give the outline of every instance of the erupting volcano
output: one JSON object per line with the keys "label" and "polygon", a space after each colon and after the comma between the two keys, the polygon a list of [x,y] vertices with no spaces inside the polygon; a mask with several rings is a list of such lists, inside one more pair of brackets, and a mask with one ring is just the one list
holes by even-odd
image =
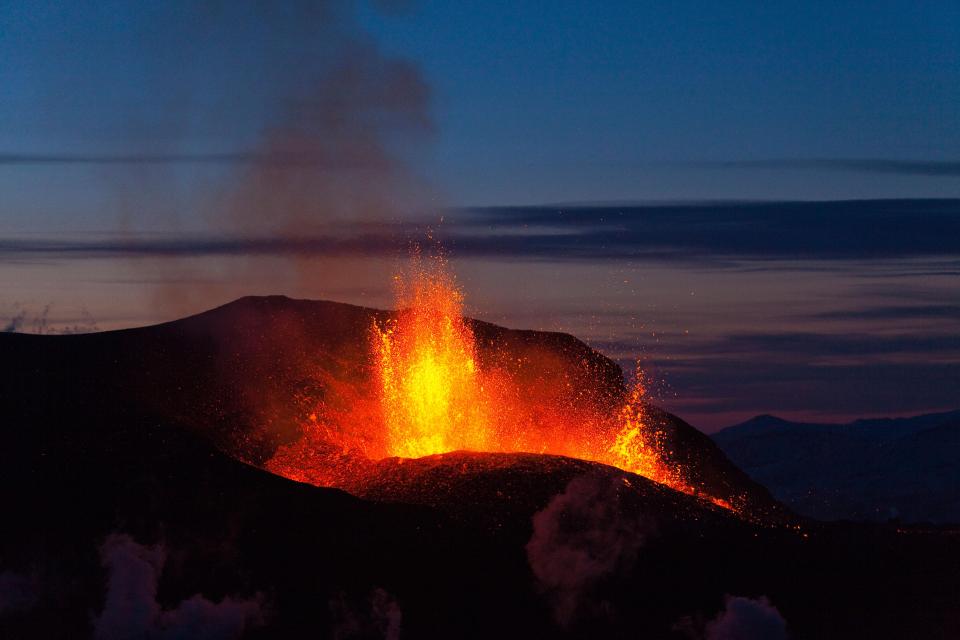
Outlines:
{"label": "erupting volcano", "polygon": [[478,347],[480,340],[463,313],[463,295],[444,255],[425,256],[415,250],[406,270],[394,278],[398,312],[373,321],[368,356],[369,375],[356,382],[327,380],[323,398],[317,400],[302,424],[302,437],[294,443],[281,446],[265,466],[275,473],[321,486],[335,486],[362,494],[372,481],[382,481],[383,463],[461,451],[489,453],[527,453],[563,456],[617,467],[728,509],[735,509],[730,499],[710,494],[691,480],[671,450],[662,429],[647,410],[643,372],[638,368],[635,382],[629,390],[618,389],[603,397],[593,397],[561,375],[529,375],[532,356],[514,351],[490,338],[483,353]]}

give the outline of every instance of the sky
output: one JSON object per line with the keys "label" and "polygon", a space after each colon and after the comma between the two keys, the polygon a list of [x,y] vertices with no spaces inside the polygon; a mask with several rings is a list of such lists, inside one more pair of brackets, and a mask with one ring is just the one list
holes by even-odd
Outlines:
{"label": "sky", "polygon": [[[437,90],[438,137],[433,167],[458,204],[531,204],[591,200],[723,198],[804,199],[959,195],[960,131],[956,106],[960,100],[960,5],[954,2],[603,2],[519,2],[494,0],[486,3],[424,2],[417,11],[399,19],[375,15],[368,21],[385,48],[417,59]],[[882,159],[920,162],[913,172],[829,164],[836,159]],[[742,168],[737,161],[827,160],[794,167]],[[921,168],[924,162],[954,162],[951,174],[932,178]]]}
{"label": "sky", "polygon": [[410,242],[430,227],[448,246],[472,315],[510,326],[570,331],[630,368],[640,355],[661,403],[708,431],[763,412],[825,421],[960,407],[960,112],[960,6],[956,2],[660,3],[622,2],[306,2],[0,2],[0,319],[10,331],[63,332],[143,325],[203,310],[242,295],[276,293],[390,307],[390,280]]}

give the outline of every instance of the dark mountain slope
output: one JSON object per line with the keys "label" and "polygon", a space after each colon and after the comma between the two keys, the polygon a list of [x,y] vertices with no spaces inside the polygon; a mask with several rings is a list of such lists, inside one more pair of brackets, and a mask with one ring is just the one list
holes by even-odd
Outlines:
{"label": "dark mountain slope", "polygon": [[884,521],[893,517],[910,522],[960,522],[960,411],[905,418],[856,421],[846,425],[793,423],[769,416],[762,416],[714,434],[713,438],[732,460],[799,513],[818,518]]}

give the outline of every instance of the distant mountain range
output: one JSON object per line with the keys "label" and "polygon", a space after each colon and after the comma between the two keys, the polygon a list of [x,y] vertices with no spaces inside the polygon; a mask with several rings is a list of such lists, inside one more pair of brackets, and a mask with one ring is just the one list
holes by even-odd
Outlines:
{"label": "distant mountain range", "polygon": [[714,434],[713,439],[733,462],[798,513],[823,520],[854,520],[947,523],[960,521],[960,410],[906,418],[858,420],[848,424],[824,424],[791,422],[770,415],[759,416]]}

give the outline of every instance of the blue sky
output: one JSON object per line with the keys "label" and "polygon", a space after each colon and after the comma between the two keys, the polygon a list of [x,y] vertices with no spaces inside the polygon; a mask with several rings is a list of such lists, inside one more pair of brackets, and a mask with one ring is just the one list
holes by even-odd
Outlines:
{"label": "blue sky", "polygon": [[[960,150],[960,6],[955,2],[673,2],[416,2],[388,12],[366,3],[318,3],[314,29],[295,29],[283,16],[259,21],[256,14],[210,8],[201,12],[167,2],[151,9],[141,3],[25,1],[0,3],[4,32],[0,44],[0,153],[246,152],[252,148],[309,75],[295,69],[321,69],[344,40],[362,40],[416,66],[430,90],[433,131],[399,152],[447,205],[505,205],[578,201],[728,198],[795,199],[960,196],[957,168],[945,175],[843,168],[833,165],[750,167],[723,164],[733,161],[871,159],[956,163]],[[91,226],[113,209],[105,171],[79,167],[6,168],[0,174],[4,218],[31,216],[54,225],[70,215]],[[200,180],[195,168],[176,179],[177,208],[188,216],[198,197],[218,185],[219,170],[208,167]],[[291,64],[298,48],[313,62]]]}
{"label": "blue sky", "polygon": [[960,154],[960,6],[953,2],[673,2],[492,2],[480,3],[423,2],[402,18],[366,12],[365,23],[387,50],[417,60],[436,91],[437,147],[428,165],[456,202],[497,204],[573,200],[675,198],[808,198],[958,195],[958,180],[868,174],[837,175],[832,171],[708,171],[679,166],[686,162],[784,158],[885,158],[955,160]]}

